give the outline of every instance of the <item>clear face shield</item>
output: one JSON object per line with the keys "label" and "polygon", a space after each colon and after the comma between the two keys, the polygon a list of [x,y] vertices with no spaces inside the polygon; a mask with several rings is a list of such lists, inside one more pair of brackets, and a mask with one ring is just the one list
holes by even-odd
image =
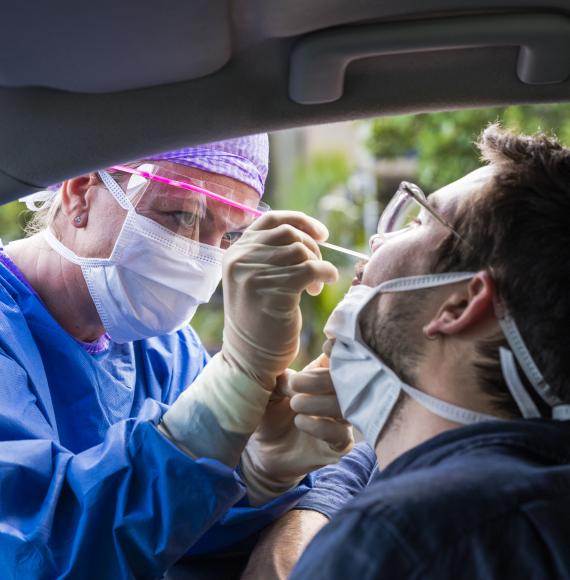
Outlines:
{"label": "clear face shield", "polygon": [[126,166],[113,166],[114,176],[138,215],[150,220],[177,236],[217,248],[226,249],[239,239],[245,229],[258,217],[269,210],[269,206],[260,202],[256,193],[239,191],[211,181],[197,180],[157,164],[144,163],[134,167]]}

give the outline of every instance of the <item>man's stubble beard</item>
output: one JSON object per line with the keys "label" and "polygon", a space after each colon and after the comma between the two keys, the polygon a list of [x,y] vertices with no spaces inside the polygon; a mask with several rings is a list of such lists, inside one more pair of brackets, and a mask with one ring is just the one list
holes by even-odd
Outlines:
{"label": "man's stubble beard", "polygon": [[388,312],[381,313],[379,307],[379,296],[370,302],[361,313],[360,320],[361,335],[365,342],[392,371],[404,382],[413,386],[416,382],[416,371],[418,363],[422,355],[424,338],[418,320],[427,292],[421,291],[409,292],[397,296]]}

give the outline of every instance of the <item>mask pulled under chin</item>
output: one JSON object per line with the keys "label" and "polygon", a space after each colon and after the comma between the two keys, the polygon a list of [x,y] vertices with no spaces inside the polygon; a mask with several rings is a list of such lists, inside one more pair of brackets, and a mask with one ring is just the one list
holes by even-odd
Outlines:
{"label": "mask pulled under chin", "polygon": [[431,412],[448,420],[462,424],[467,424],[499,419],[493,416],[469,410],[433,397],[403,382],[364,342],[360,334],[358,319],[364,307],[377,295],[383,292],[398,292],[451,284],[471,279],[475,273],[458,272],[401,278],[388,281],[376,287],[361,285],[353,286],[335,309],[327,322],[324,330],[327,337],[335,339],[330,358],[330,373],[344,418],[360,430],[368,444],[374,448],[382,431],[386,425],[402,392],[406,393]]}
{"label": "mask pulled under chin", "polygon": [[45,239],[56,252],[69,261],[80,266],[89,291],[105,329],[115,343],[122,343],[170,333],[183,327],[189,323],[199,305],[209,301],[221,279],[222,271],[221,261],[223,250],[184,238],[169,231],[151,220],[135,213],[134,209],[129,211],[110,257],[106,259],[80,257],[65,246],[48,229],[44,233]]}

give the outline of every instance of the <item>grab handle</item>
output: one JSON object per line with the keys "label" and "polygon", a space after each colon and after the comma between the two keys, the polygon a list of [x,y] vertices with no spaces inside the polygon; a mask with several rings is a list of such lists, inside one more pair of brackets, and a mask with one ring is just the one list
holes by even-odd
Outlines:
{"label": "grab handle", "polygon": [[291,55],[289,93],[292,100],[301,104],[314,104],[332,102],[342,98],[346,68],[353,60],[407,53],[486,47],[519,46],[517,69],[518,78],[525,84],[546,84],[563,82],[570,74],[570,20],[564,16],[552,14],[519,14],[511,15],[455,17],[407,22],[353,26],[313,33],[300,40],[294,47]]}

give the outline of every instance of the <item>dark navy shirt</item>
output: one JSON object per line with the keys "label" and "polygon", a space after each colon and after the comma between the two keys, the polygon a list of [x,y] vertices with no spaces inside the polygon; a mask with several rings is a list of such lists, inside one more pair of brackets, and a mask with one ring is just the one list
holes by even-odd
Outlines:
{"label": "dark navy shirt", "polygon": [[518,420],[488,423],[460,428],[442,434],[406,452],[375,477],[365,491],[335,515],[311,543],[292,574],[291,579],[438,579],[517,579],[570,578],[570,422],[538,420]]}

